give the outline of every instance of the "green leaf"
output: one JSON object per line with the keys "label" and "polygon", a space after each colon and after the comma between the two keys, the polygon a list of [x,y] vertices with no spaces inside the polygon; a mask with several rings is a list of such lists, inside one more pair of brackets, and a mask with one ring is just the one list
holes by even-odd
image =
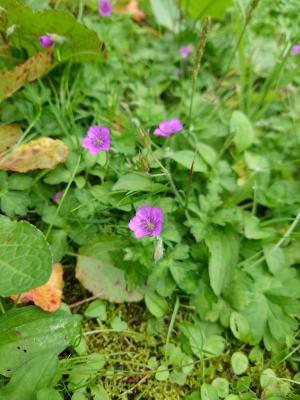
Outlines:
{"label": "green leaf", "polygon": [[155,378],[159,381],[166,381],[169,377],[169,371],[167,366],[162,364],[162,365],[159,366],[155,375]]}
{"label": "green leaf", "polygon": [[248,147],[252,145],[255,139],[255,133],[251,123],[245,114],[239,111],[234,111],[231,117],[230,124],[230,131],[234,136],[233,140],[236,146],[238,152],[240,153],[247,149]]}
{"label": "green leaf", "polygon": [[51,386],[58,371],[58,360],[57,355],[50,352],[46,353],[40,354],[24,363],[20,368],[16,370],[9,383],[3,389],[4,396],[3,400],[16,400],[20,399],[25,400],[33,400],[40,389],[46,388]]}
{"label": "green leaf", "polygon": [[217,389],[211,385],[206,383],[203,383],[201,387],[201,400],[219,400]]}
{"label": "green leaf", "polygon": [[84,313],[85,317],[90,318],[98,318],[103,321],[105,321],[107,318],[106,307],[106,303],[98,298],[91,303],[89,305],[85,311]]}
{"label": "green leaf", "polygon": [[212,386],[217,390],[218,394],[219,397],[224,398],[229,394],[229,381],[228,383],[227,379],[221,378],[215,378],[212,383]]}
{"label": "green leaf", "polygon": [[145,302],[147,307],[151,314],[153,314],[156,318],[160,318],[161,317],[167,312],[168,308],[168,304],[166,300],[161,296],[154,292],[152,292],[148,291],[145,296]]}
{"label": "green leaf", "polygon": [[268,368],[268,369],[263,370],[260,376],[260,384],[262,388],[265,388],[269,386],[273,385],[277,383],[277,379],[276,374],[272,369]]}
{"label": "green leaf", "polygon": [[133,173],[127,173],[129,174],[122,175],[112,188],[113,191],[130,191],[137,192],[141,191],[152,192],[160,191],[164,189],[164,185],[153,182],[151,178],[141,175]]}
{"label": "green leaf", "polygon": [[181,165],[190,170],[192,169],[193,171],[206,173],[207,171],[207,166],[200,156],[196,153],[190,150],[181,150],[183,151],[178,151],[170,155],[171,160],[172,159]]}
{"label": "green leaf", "polygon": [[31,202],[30,197],[28,193],[21,192],[19,191],[10,191],[1,196],[1,209],[7,216],[12,217],[17,215],[20,216],[26,216],[28,209],[29,206],[30,208]]}
{"label": "green leaf", "polygon": [[0,6],[4,8],[6,13],[8,26],[16,25],[18,32],[9,36],[9,43],[11,47],[25,48],[30,55],[35,54],[40,47],[38,41],[38,37],[47,33],[58,35],[66,39],[62,43],[57,45],[57,54],[59,51],[59,60],[64,61],[70,59],[75,62],[98,61],[102,59],[102,44],[98,38],[97,34],[76,20],[72,14],[61,10],[47,10],[40,12],[36,12],[20,2],[15,0],[0,0]]}
{"label": "green leaf", "polygon": [[248,368],[249,364],[248,358],[247,357],[244,353],[240,352],[236,352],[232,354],[231,361],[231,366],[233,370],[233,371],[236,375],[240,375],[246,372]]}
{"label": "green leaf", "polygon": [[230,318],[230,327],[233,334],[237,339],[243,342],[248,342],[249,338],[249,325],[247,319],[241,314],[236,312],[232,312]]}
{"label": "green leaf", "polygon": [[263,248],[265,258],[269,269],[271,273],[275,275],[277,273],[288,266],[285,257],[285,255],[282,249],[273,245],[265,245]]}
{"label": "green leaf", "polygon": [[151,7],[156,20],[157,24],[161,25],[171,30],[176,32],[178,29],[179,11],[174,1],[172,0],[164,0],[163,2],[160,0],[150,0]]}
{"label": "green leaf", "polygon": [[197,357],[202,358],[203,358],[204,352],[204,348],[205,338],[204,334],[200,328],[192,325],[193,324],[185,324],[181,326],[182,333],[186,336],[189,341],[190,346],[192,351]]}
{"label": "green leaf", "polygon": [[142,299],[142,295],[137,291],[129,291],[127,283],[126,283],[124,271],[114,266],[110,260],[103,257],[102,261],[88,256],[79,255],[77,259],[76,272],[76,276],[83,286],[95,295],[102,299],[108,300],[115,303],[140,301]]}
{"label": "green leaf", "polygon": [[224,16],[226,8],[232,4],[232,0],[180,0],[183,6],[184,7],[188,6],[188,11],[193,18],[197,19],[204,18],[208,16],[211,16],[215,18],[221,18]]}
{"label": "green leaf", "polygon": [[62,398],[58,391],[57,391],[53,388],[45,388],[38,391],[36,400],[62,400]]}
{"label": "green leaf", "polygon": [[200,272],[198,266],[189,262],[172,262],[169,267],[171,273],[173,278],[179,287],[181,289],[187,293],[192,294],[196,292],[199,286],[198,284],[200,279]]}
{"label": "green leaf", "polygon": [[63,311],[58,311],[54,313],[47,313],[33,306],[29,306],[24,308],[12,309],[0,317],[0,372],[2,375],[9,376],[21,365],[25,362],[42,353],[46,353],[50,351],[55,354],[62,352],[65,348],[73,343],[79,334],[80,325],[77,317]]}
{"label": "green leaf", "polygon": [[93,397],[94,400],[109,400],[111,399],[107,392],[103,386],[99,384],[99,385],[91,387],[91,393]]}
{"label": "green leaf", "polygon": [[52,268],[52,259],[50,249],[42,233],[32,225],[24,221],[19,222],[11,221],[7,217],[0,216],[0,296],[8,296],[21,293],[42,285],[47,282],[50,276]]}
{"label": "green leaf", "polygon": [[229,227],[221,230],[213,229],[206,238],[206,243],[210,251],[209,270],[209,274],[211,286],[215,294],[219,296],[224,288],[226,287],[232,278],[233,272],[238,262],[239,246],[239,238]]}
{"label": "green leaf", "polygon": [[216,164],[217,160],[217,154],[213,147],[210,146],[204,143],[197,142],[196,147],[201,156],[207,163],[209,165],[212,167]]}
{"label": "green leaf", "polygon": [[124,331],[128,329],[128,327],[127,323],[120,318],[120,316],[115,316],[111,322],[111,328],[116,331]]}

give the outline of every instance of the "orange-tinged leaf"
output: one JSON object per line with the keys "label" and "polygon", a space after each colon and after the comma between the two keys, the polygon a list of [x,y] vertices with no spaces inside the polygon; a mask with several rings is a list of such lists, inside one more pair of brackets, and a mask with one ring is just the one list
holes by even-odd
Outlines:
{"label": "orange-tinged leaf", "polygon": [[6,150],[10,147],[18,142],[22,135],[22,130],[20,126],[16,124],[11,124],[9,125],[0,125],[0,153],[4,152]]}
{"label": "orange-tinged leaf", "polygon": [[47,73],[51,67],[53,63],[53,59],[52,54],[53,51],[50,47],[48,50],[38,53],[30,58],[23,64],[18,66],[13,70],[0,73],[0,101],[8,97],[18,90],[24,85],[29,82],[31,82]]}
{"label": "orange-tinged leaf", "polygon": [[59,163],[64,162],[68,154],[68,147],[60,140],[44,137],[42,138],[34,140],[20,146],[9,154],[0,158],[0,170],[19,172],[25,172],[38,169],[52,169]]}
{"label": "orange-tinged leaf", "polygon": [[139,4],[138,0],[130,0],[126,6],[124,8],[125,13],[127,13],[131,14],[133,20],[139,22],[145,19],[145,13],[140,9],[139,8]]}
{"label": "orange-tinged leaf", "polygon": [[20,295],[15,295],[11,296],[11,300],[18,300],[18,303],[34,302],[33,303],[45,311],[51,312],[55,312],[60,306],[62,297],[63,275],[63,269],[61,264],[58,263],[53,265],[51,275],[48,282],[40,287],[31,290],[27,292]]}

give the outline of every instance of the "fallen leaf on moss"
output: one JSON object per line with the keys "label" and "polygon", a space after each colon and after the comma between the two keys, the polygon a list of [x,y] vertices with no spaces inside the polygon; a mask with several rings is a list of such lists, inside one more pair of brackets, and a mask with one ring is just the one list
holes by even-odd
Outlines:
{"label": "fallen leaf on moss", "polygon": [[53,62],[52,54],[53,50],[50,48],[31,57],[23,64],[18,66],[13,70],[0,73],[0,101],[10,96],[24,85],[29,82],[31,82],[47,73],[51,67]]}
{"label": "fallen leaf on moss", "polygon": [[48,282],[45,284],[20,295],[14,295],[10,298],[15,301],[18,300],[18,304],[20,303],[33,302],[37,306],[46,311],[50,312],[54,312],[60,307],[61,303],[62,296],[63,274],[63,269],[61,264],[58,263],[53,265],[51,275]]}
{"label": "fallen leaf on moss", "polygon": [[6,150],[18,142],[22,135],[22,130],[20,126],[16,124],[12,124],[8,125],[0,125],[0,153],[4,152]]}
{"label": "fallen leaf on moss", "polygon": [[20,146],[9,154],[0,158],[0,170],[19,172],[25,172],[38,169],[53,169],[56,165],[65,161],[68,154],[68,148],[62,141],[46,137],[45,137],[29,142]]}

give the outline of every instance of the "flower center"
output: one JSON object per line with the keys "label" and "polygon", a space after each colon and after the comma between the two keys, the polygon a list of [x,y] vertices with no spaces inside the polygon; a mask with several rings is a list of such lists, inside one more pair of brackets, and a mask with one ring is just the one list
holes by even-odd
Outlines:
{"label": "flower center", "polygon": [[146,227],[147,231],[151,232],[151,230],[152,232],[154,228],[154,224],[148,221],[146,223]]}
{"label": "flower center", "polygon": [[96,146],[101,146],[103,144],[103,140],[99,138],[97,138],[97,140],[96,138],[94,142]]}

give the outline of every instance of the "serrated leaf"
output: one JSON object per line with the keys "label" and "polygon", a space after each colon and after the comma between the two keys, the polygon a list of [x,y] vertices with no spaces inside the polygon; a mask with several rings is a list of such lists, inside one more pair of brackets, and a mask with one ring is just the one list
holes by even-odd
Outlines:
{"label": "serrated leaf", "polygon": [[46,388],[51,386],[58,371],[58,360],[57,355],[50,352],[38,355],[37,356],[29,360],[18,369],[13,376],[8,384],[4,387],[3,392],[4,396],[3,399],[8,400],[14,400],[18,399],[27,400],[33,400],[40,389]]}
{"label": "serrated leaf", "polygon": [[187,6],[188,11],[192,17],[196,19],[203,18],[208,17],[206,16],[211,16],[215,18],[221,18],[224,16],[226,8],[232,4],[232,0],[216,0],[218,1],[212,0],[181,0],[182,6]]}
{"label": "serrated leaf", "polygon": [[230,123],[230,132],[234,135],[233,140],[239,153],[243,152],[245,150],[254,142],[255,138],[255,132],[252,125],[250,121],[246,115],[239,111],[234,111],[231,118]]}
{"label": "serrated leaf", "polygon": [[37,288],[31,290],[20,295],[10,296],[14,300],[18,300],[18,303],[34,302],[33,303],[45,311],[54,312],[60,307],[62,298],[63,273],[63,269],[61,264],[54,264],[52,268],[52,272],[50,277],[47,283]]}
{"label": "serrated leaf", "polygon": [[105,299],[116,303],[140,301],[142,299],[142,295],[137,291],[129,291],[128,286],[125,280],[125,276],[124,271],[114,266],[109,260],[105,259],[101,261],[91,257],[79,255],[77,259],[76,272],[76,276],[83,286],[95,295],[102,299]]}
{"label": "serrated leaf", "polygon": [[0,374],[6,376],[10,376],[20,365],[29,360],[42,353],[52,352],[58,354],[63,351],[66,347],[74,343],[80,332],[80,325],[78,317],[64,311],[60,310],[54,313],[47,313],[33,306],[22,307],[24,308],[12,309],[0,317]]}
{"label": "serrated leaf", "polygon": [[38,169],[53,169],[56,165],[65,161],[68,154],[68,147],[60,140],[45,137],[35,140],[33,140],[20,146],[8,155],[0,158],[0,169],[8,171],[22,172],[22,173]]}
{"label": "serrated leaf", "polygon": [[219,296],[224,288],[226,287],[232,278],[233,272],[237,264],[239,251],[239,238],[229,227],[221,230],[213,229],[206,238],[206,243],[210,251],[209,270],[209,274],[211,286],[215,294]]}
{"label": "serrated leaf", "polygon": [[[4,152],[6,150],[10,147],[18,142],[22,135],[22,130],[20,126],[16,124],[11,124],[9,125],[0,125],[0,153]],[[0,83],[1,85],[1,80]]]}
{"label": "serrated leaf", "polygon": [[[31,82],[47,73],[53,64],[52,49],[49,49],[45,51],[38,53],[30,58],[23,64],[18,66],[13,70],[0,73],[0,101],[10,96],[18,90],[27,83]],[[1,7],[2,0],[0,0],[0,5]]]}
{"label": "serrated leaf", "polygon": [[21,293],[44,284],[49,279],[51,272],[52,258],[49,246],[46,241],[42,233],[32,225],[24,221],[18,222],[9,220],[8,218],[0,216],[0,296],[8,296]]}
{"label": "serrated leaf", "polygon": [[39,12],[35,12],[24,4],[16,0],[0,0],[0,6],[4,8],[6,12],[8,26],[16,25],[18,28],[17,32],[9,36],[9,43],[11,47],[25,48],[29,55],[33,55],[40,46],[38,40],[39,36],[47,34],[55,34],[63,38],[63,43],[57,45],[59,48],[59,61],[71,60],[76,62],[99,61],[103,58],[103,44],[98,38],[97,34],[76,20],[72,14],[61,10],[55,10],[49,9]]}

